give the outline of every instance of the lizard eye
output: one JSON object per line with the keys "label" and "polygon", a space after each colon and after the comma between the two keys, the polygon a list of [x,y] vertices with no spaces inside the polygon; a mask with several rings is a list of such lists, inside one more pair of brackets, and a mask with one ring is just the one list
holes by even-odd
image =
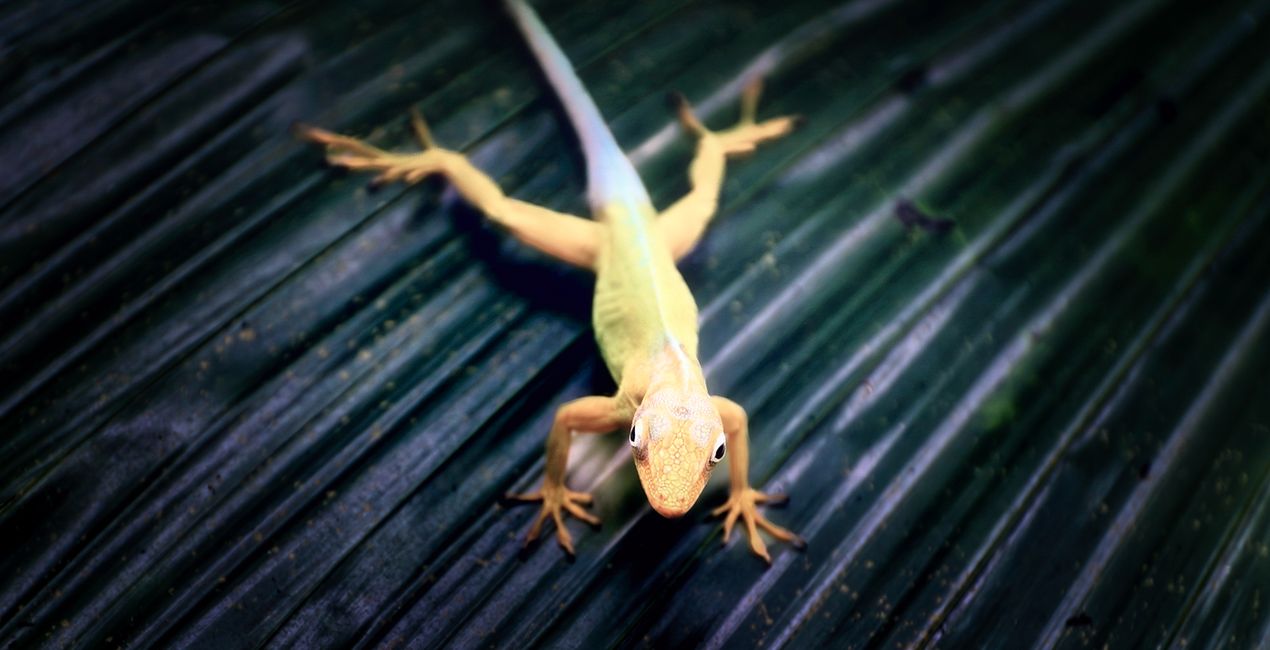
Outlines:
{"label": "lizard eye", "polygon": [[712,463],[718,463],[724,458],[726,450],[726,440],[725,436],[720,436],[712,457]]}
{"label": "lizard eye", "polygon": [[644,428],[642,420],[638,420],[634,422],[630,431],[629,440],[632,447],[638,447],[643,436],[643,428]]}

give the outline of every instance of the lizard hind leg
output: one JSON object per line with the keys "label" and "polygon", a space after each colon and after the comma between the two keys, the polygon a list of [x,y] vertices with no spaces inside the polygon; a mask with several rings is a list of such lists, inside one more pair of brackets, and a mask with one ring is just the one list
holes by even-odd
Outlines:
{"label": "lizard hind leg", "polygon": [[445,173],[445,154],[452,153],[437,148],[422,117],[416,109],[411,110],[412,129],[424,150],[411,154],[400,154],[382,150],[359,139],[304,125],[298,126],[296,132],[300,137],[325,146],[328,164],[354,170],[379,172],[372,183],[384,184],[400,180],[410,183],[418,182],[431,173]]}
{"label": "lizard hind leg", "polygon": [[397,181],[416,183],[433,174],[440,174],[446,177],[463,199],[522,242],[553,257],[582,268],[593,268],[602,237],[602,226],[596,222],[531,204],[505,195],[494,180],[473,165],[462,153],[437,147],[426,124],[417,111],[412,111],[411,127],[423,150],[415,153],[397,153],[385,151],[358,139],[307,126],[297,127],[297,135],[326,147],[327,161],[332,165],[359,171],[378,172],[373,182],[379,184]]}
{"label": "lizard hind leg", "polygon": [[801,119],[795,116],[783,116],[760,122],[756,121],[757,105],[761,91],[761,82],[757,79],[745,87],[741,99],[741,118],[733,128],[717,132],[707,129],[696,116],[687,100],[681,95],[675,95],[678,117],[685,129],[697,138],[697,152],[689,168],[691,190],[658,216],[657,227],[663,239],[670,248],[674,259],[679,260],[697,244],[716,211],[728,157],[751,153],[760,143],[781,137],[790,132]]}
{"label": "lizard hind leg", "polygon": [[758,144],[779,138],[791,132],[803,119],[799,116],[783,116],[769,119],[760,122],[756,120],[758,102],[762,92],[762,78],[755,78],[744,87],[741,97],[741,115],[736,125],[728,129],[717,131],[712,131],[706,128],[693,113],[691,106],[682,95],[676,95],[677,111],[681,123],[688,130],[700,138],[713,138],[717,140],[725,155],[741,155],[753,152]]}

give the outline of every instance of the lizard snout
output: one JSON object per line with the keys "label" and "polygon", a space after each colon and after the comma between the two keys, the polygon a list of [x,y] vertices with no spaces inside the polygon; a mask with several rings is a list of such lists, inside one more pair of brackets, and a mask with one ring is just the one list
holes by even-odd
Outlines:
{"label": "lizard snout", "polygon": [[670,505],[662,503],[650,502],[654,510],[664,517],[671,519],[682,517],[690,510],[692,503],[681,505]]}

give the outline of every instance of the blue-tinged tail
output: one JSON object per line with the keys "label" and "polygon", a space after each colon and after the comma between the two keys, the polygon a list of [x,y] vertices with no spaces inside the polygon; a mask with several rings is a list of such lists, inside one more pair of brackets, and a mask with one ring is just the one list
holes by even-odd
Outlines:
{"label": "blue-tinged tail", "polygon": [[572,66],[532,8],[522,0],[506,0],[506,5],[565,108],[582,144],[588,170],[588,199],[594,209],[616,201],[649,200],[646,190],[630,162],[618,146],[601,114],[574,71]]}

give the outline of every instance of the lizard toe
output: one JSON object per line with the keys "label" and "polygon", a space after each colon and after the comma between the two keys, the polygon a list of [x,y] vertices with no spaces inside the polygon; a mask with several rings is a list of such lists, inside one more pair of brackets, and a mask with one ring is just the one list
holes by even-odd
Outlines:
{"label": "lizard toe", "polygon": [[744,523],[752,551],[770,565],[771,559],[765,543],[762,539],[758,529],[765,531],[777,540],[789,543],[797,548],[805,548],[805,541],[796,534],[771,522],[757,510],[757,505],[766,502],[777,502],[785,499],[783,495],[768,495],[747,487],[731,495],[726,503],[712,512],[716,515],[725,514],[723,542],[727,542],[735,522],[739,519]]}

